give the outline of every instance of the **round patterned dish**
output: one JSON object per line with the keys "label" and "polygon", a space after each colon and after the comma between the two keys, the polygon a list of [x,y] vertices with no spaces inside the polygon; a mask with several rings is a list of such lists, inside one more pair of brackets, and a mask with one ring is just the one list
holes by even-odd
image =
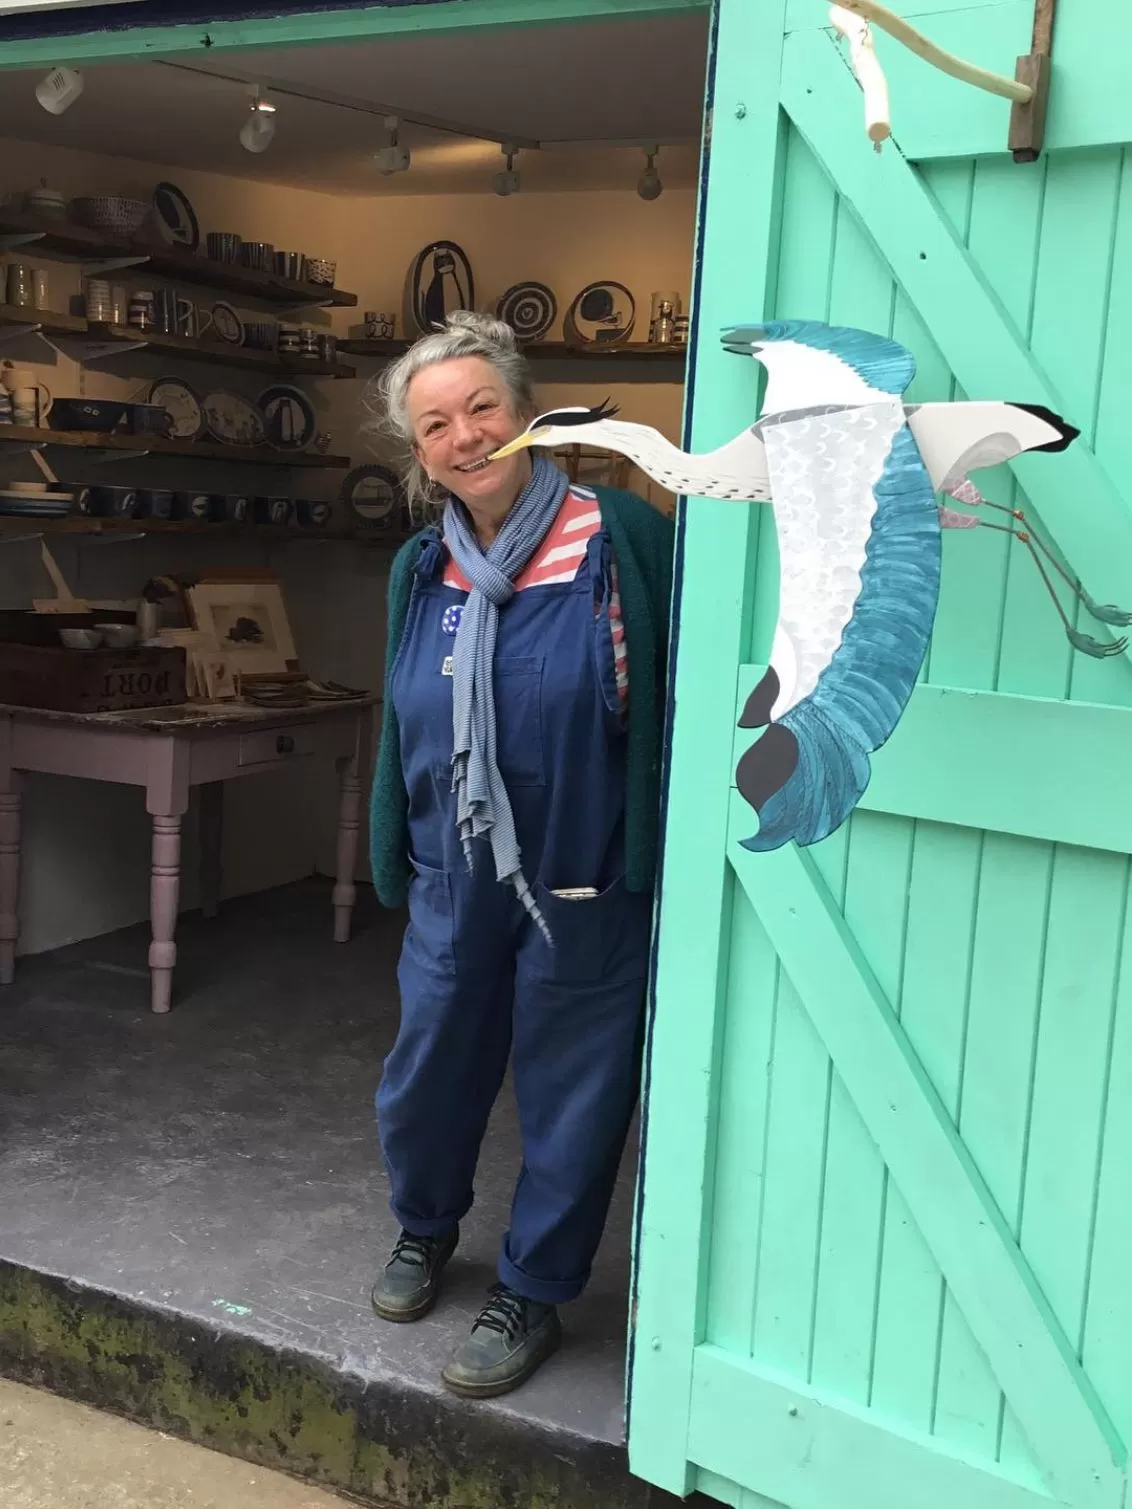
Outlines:
{"label": "round patterned dish", "polygon": [[497,305],[497,316],[510,326],[522,342],[536,342],[544,339],[557,318],[557,303],[551,288],[537,282],[522,282],[514,285],[503,294]]}
{"label": "round patterned dish", "polygon": [[207,429],[200,398],[190,385],[177,377],[164,377],[156,380],[151,387],[147,396],[147,403],[160,405],[171,415],[173,423],[169,438],[186,440],[199,438]]}

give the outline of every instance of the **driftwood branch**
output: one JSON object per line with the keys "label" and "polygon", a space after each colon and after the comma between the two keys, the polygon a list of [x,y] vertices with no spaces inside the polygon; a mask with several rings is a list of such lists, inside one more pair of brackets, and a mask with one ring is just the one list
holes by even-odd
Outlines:
{"label": "driftwood branch", "polygon": [[830,6],[830,23],[849,44],[850,62],[863,94],[866,132],[878,152],[882,142],[891,136],[891,125],[887,84],[883,71],[874,51],[868,22],[839,3]]}
{"label": "driftwood branch", "polygon": [[1029,84],[997,74],[969,63],[942,49],[900,17],[875,0],[839,0],[838,7],[849,11],[882,29],[932,66],[970,85],[1018,104],[1028,104],[1034,96],[1034,88]]}

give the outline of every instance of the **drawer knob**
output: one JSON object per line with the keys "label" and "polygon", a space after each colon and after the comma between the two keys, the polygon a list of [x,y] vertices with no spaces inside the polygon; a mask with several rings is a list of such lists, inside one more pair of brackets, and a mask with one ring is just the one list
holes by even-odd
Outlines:
{"label": "drawer knob", "polygon": [[290,754],[294,752],[295,746],[294,737],[287,735],[279,735],[276,742],[276,749],[278,754],[285,755]]}

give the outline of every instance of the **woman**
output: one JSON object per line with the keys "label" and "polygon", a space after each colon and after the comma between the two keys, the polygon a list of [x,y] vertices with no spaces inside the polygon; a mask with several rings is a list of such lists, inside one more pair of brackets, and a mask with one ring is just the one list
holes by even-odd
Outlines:
{"label": "woman", "polygon": [[531,373],[508,325],[464,311],[418,342],[383,374],[378,390],[383,427],[407,450],[409,501],[442,502],[442,518],[403,546],[392,566],[382,739],[372,796],[371,851],[377,895],[387,907],[408,904],[409,920],[399,966],[402,1022],[376,1098],[381,1140],[401,1235],[372,1293],[375,1311],[387,1321],[414,1321],[430,1311],[471,1201],[479,1146],[511,1054],[524,1158],[499,1262],[498,1284],[442,1375],[450,1390],[473,1398],[503,1394],[525,1381],[560,1344],[557,1307],[582,1292],[601,1236],[637,1094],[656,850],[660,752],[673,530],[670,521],[631,493],[574,487],[545,454],[526,449],[495,462],[487,458],[524,429],[534,412]]}

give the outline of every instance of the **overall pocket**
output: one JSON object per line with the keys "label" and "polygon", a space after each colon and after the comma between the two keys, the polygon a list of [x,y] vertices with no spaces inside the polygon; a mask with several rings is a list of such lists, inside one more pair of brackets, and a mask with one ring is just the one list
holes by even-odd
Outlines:
{"label": "overall pocket", "polygon": [[555,944],[551,948],[535,928],[538,957],[537,973],[558,983],[579,986],[609,985],[647,976],[651,914],[651,896],[628,892],[622,877],[617,879],[595,896],[575,899],[561,897],[539,882],[532,889]]}

